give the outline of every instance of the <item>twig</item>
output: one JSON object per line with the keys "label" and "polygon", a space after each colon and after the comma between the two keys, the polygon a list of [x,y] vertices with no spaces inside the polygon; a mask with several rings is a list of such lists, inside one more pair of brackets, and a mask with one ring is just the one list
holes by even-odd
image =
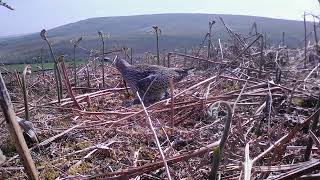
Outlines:
{"label": "twig", "polygon": [[173,135],[174,129],[174,113],[175,115],[174,108],[174,96],[173,92],[174,90],[173,79],[171,79],[170,78],[169,83],[171,98],[171,129],[172,127],[171,131],[171,135]]}
{"label": "twig", "polygon": [[149,126],[152,131],[155,138],[155,140],[159,150],[164,163],[167,175],[169,180],[171,180],[172,179],[170,173],[168,165],[165,157],[163,152],[159,141],[155,130],[153,126],[152,121],[141,98],[139,94],[139,92],[136,93],[138,98],[139,98],[140,102],[143,107],[143,109],[146,115],[147,121],[148,119]]}
{"label": "twig", "polygon": [[224,59],[223,52],[223,48],[221,43],[220,38],[218,39],[219,45],[219,46],[221,54],[221,58]]}
{"label": "twig", "polygon": [[196,54],[196,56],[199,56],[199,54],[202,48],[204,43],[205,43],[207,36],[208,38],[209,33],[206,33],[206,34],[200,45],[198,50]]}
{"label": "twig", "polygon": [[47,37],[47,32],[44,28],[40,33],[41,38],[46,42],[48,46],[52,57],[54,61],[54,73],[56,85],[57,94],[58,98],[58,103],[60,103],[60,99],[62,98],[62,83],[60,71],[57,64],[58,62],[55,55],[53,51],[53,49]]}
{"label": "twig", "polygon": [[[176,52],[170,52],[169,54],[168,52],[168,57],[169,57],[172,55],[176,55],[189,58],[195,59],[201,61],[207,62],[209,63],[223,65],[227,65],[227,64],[223,62],[219,62],[210,60],[203,58],[195,56],[185,54]],[[170,56],[169,55],[170,53]]]}
{"label": "twig", "polygon": [[[318,109],[315,113],[306,119],[300,124],[298,124],[287,134],[283,136],[282,137],[263,152],[261,153],[257,156],[251,160],[247,160],[245,161],[252,164],[251,167],[259,160],[267,154],[276,148],[279,147],[284,144],[291,140],[298,131],[309,122],[310,122],[313,117],[318,113],[320,109]],[[248,174],[247,177],[248,177],[252,176]],[[245,170],[248,171],[250,170]]]}
{"label": "twig", "polygon": [[247,81],[248,82],[247,80],[244,85],[241,90],[241,91],[234,104],[232,110],[232,114],[236,113],[235,112],[236,106],[240,99],[242,94],[243,94],[244,91],[247,85]]}
{"label": "twig", "polygon": [[[109,177],[110,180],[112,178],[110,177],[119,176],[117,177],[113,178],[116,179],[123,175],[131,177],[139,175],[147,172],[154,171],[159,168],[163,167],[164,163],[163,159],[162,161],[151,163],[141,166],[134,168],[123,169],[119,171],[115,172],[102,174],[89,177],[92,178],[96,178]],[[214,148],[218,146],[220,144],[220,140],[215,142],[204,147],[202,147],[196,150],[192,150],[182,154],[167,159],[167,162],[171,164],[183,161],[185,161],[193,157],[197,157],[202,155],[210,151]]]}
{"label": "twig", "polygon": [[[105,41],[104,39],[105,35],[102,31],[98,31],[98,33],[101,39],[102,45],[102,56],[104,56],[105,52]],[[104,62],[103,58],[105,57],[102,57],[101,65],[102,73],[102,82],[103,80],[102,85],[103,88],[105,85],[105,75]]]}
{"label": "twig", "polygon": [[58,59],[58,62],[60,62],[60,64],[64,78],[66,87],[67,87],[67,90],[70,97],[73,101],[75,106],[80,110],[81,110],[81,108],[76,99],[71,88],[70,81],[69,81],[65,66],[64,61],[64,56],[60,56]]}
{"label": "twig", "polygon": [[318,65],[312,69],[312,70],[306,77],[303,81],[304,83],[304,90],[305,88],[305,83],[312,74],[320,65],[320,63],[318,63]]}
{"label": "twig", "polygon": [[229,103],[224,101],[218,101],[210,106],[208,110],[212,110],[213,107],[217,105],[220,106],[225,106],[227,110],[227,116],[225,121],[223,133],[218,147],[213,150],[214,154],[214,156],[212,162],[212,168],[209,177],[210,180],[214,180],[217,178],[217,174],[221,157],[221,155],[224,149],[227,139],[229,135],[230,129],[232,122],[232,115],[233,117],[232,109]]}
{"label": "twig", "polygon": [[276,178],[274,178],[274,180],[278,180],[291,179],[297,179],[295,178],[299,177],[304,174],[309,173],[320,168],[320,160],[317,161],[313,162],[312,162],[299,168],[295,169],[292,170],[283,174]]}
{"label": "twig", "polygon": [[106,149],[106,148],[114,143],[119,142],[123,142],[121,141],[117,141],[111,140],[111,141],[107,143],[103,142],[105,143],[102,143],[88,147],[74,152],[64,155],[63,157],[67,157],[72,156],[76,154],[82,153],[87,151],[91,151],[97,149]]}
{"label": "twig", "polygon": [[6,7],[6,8],[10,10],[14,10],[15,9],[6,3],[1,1],[3,0],[0,0],[0,6]]}
{"label": "twig", "polygon": [[25,118],[28,122],[30,119],[29,111],[28,100],[28,95],[27,84],[26,75],[28,70],[31,70],[31,68],[28,64],[26,67],[25,65],[23,72],[21,80],[22,88],[23,96],[24,100],[25,114]]}
{"label": "twig", "polygon": [[249,143],[247,143],[245,147],[245,155],[244,170],[244,180],[250,180],[251,178],[251,172],[253,164],[253,162],[250,158],[250,157],[249,153],[250,155]]}
{"label": "twig", "polygon": [[71,42],[73,45],[73,57],[74,65],[73,63],[74,67],[73,67],[74,69],[74,86],[77,86],[77,71],[76,56],[76,47],[77,49],[79,42],[80,44],[80,40],[81,42],[83,38],[82,36],[80,37],[76,40],[71,40]]}
{"label": "twig", "polygon": [[259,77],[261,78],[262,71],[265,65],[264,56],[264,40],[263,35],[260,35],[260,41],[261,39],[260,44],[260,56],[259,71]]}
{"label": "twig", "polygon": [[304,19],[304,68],[306,68],[307,60],[307,32],[306,17],[306,12],[304,12],[304,17],[303,15]]}

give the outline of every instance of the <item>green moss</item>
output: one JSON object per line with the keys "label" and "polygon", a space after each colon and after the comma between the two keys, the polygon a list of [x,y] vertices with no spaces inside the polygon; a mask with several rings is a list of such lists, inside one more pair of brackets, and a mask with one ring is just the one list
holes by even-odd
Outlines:
{"label": "green moss", "polygon": [[69,169],[68,172],[70,175],[83,174],[87,171],[91,169],[92,168],[92,164],[85,162],[83,162],[78,165],[76,164]]}
{"label": "green moss", "polygon": [[150,160],[154,159],[156,154],[154,152],[150,152],[145,150],[141,150],[139,156],[140,154],[140,158],[146,160]]}
{"label": "green moss", "polygon": [[303,106],[304,102],[304,99],[295,97],[293,98],[292,99],[292,104],[300,106]]}
{"label": "green moss", "polygon": [[1,147],[0,147],[3,152],[4,155],[9,156],[14,155],[12,154],[16,153],[16,149],[14,144],[13,143],[10,139],[11,138],[7,138]]}
{"label": "green moss", "polygon": [[81,142],[80,142],[75,145],[75,149],[82,150],[80,149],[84,149],[88,147],[92,146],[91,142],[87,141],[83,141]]}
{"label": "green moss", "polygon": [[59,173],[51,167],[49,166],[45,166],[45,167],[42,172],[41,174],[40,172],[40,178],[43,179],[50,180],[54,180],[57,176],[58,178]]}
{"label": "green moss", "polygon": [[229,84],[226,84],[224,88],[226,89],[223,89],[227,92],[237,90],[241,89],[239,88],[241,87],[237,84],[231,83],[227,83]]}

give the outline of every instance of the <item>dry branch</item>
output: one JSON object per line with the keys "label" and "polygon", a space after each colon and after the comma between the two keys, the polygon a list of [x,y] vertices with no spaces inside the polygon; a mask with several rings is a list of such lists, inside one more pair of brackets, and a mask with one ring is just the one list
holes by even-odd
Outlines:
{"label": "dry branch", "polygon": [[26,171],[26,172],[30,178],[35,180],[39,179],[37,170],[30,154],[30,152],[25,141],[19,125],[17,121],[16,120],[16,116],[13,109],[10,96],[7,90],[5,83],[1,74],[0,75],[0,101],[2,110],[4,114],[4,116],[8,125],[9,130],[14,142],[14,144],[21,158]]}

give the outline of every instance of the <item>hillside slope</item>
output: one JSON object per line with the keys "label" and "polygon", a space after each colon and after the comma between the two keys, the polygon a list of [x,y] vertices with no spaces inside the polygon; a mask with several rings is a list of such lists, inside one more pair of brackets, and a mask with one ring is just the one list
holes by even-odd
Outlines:
{"label": "hillside slope", "polygon": [[[97,31],[101,30],[111,35],[111,39],[107,43],[108,48],[117,45],[125,45],[133,48],[135,53],[142,53],[146,51],[154,52],[154,39],[151,26],[156,25],[160,27],[162,31],[160,42],[160,46],[162,51],[185,47],[189,48],[199,45],[203,37],[208,30],[208,21],[213,20],[217,22],[214,26],[213,30],[214,34],[214,39],[220,38],[226,41],[228,37],[224,28],[218,18],[222,17],[227,25],[236,32],[248,34],[253,22],[257,23],[259,32],[266,32],[268,35],[268,43],[272,44],[280,41],[282,32],[285,31],[287,36],[286,40],[289,46],[293,47],[297,47],[303,38],[303,22],[299,21],[284,20],[260,17],[232,15],[198,14],[158,14],[156,15],[147,15],[129,16],[92,18],[68,24],[52,29],[48,31],[49,37],[57,54],[64,54],[71,55],[72,47],[69,40],[76,37],[84,36],[84,40],[81,43],[82,46],[89,49],[93,48],[98,49],[100,46],[98,39]],[[38,33],[27,35],[0,39],[0,63],[7,63],[31,62],[33,57],[39,55],[40,49],[44,44],[40,38]],[[78,49],[78,56],[83,57],[87,55],[84,51]],[[308,22],[308,29],[312,30],[312,24]]]}

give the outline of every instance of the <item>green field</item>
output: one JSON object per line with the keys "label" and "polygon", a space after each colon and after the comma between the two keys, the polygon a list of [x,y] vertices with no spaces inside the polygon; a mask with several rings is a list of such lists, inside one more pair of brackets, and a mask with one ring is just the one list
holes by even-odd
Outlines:
{"label": "green field", "polygon": [[[2,65],[0,66],[6,69],[11,72],[15,71],[16,70],[21,73],[26,65],[30,65],[31,67],[31,71],[40,71],[42,66],[41,63],[37,63],[33,64],[14,64]],[[54,65],[54,63],[44,63],[44,69],[53,69]],[[82,65],[86,63],[86,61],[84,60],[79,60],[78,62],[77,60],[77,65]],[[70,62],[66,62],[67,69],[69,67],[73,67],[73,62],[69,61]]]}

